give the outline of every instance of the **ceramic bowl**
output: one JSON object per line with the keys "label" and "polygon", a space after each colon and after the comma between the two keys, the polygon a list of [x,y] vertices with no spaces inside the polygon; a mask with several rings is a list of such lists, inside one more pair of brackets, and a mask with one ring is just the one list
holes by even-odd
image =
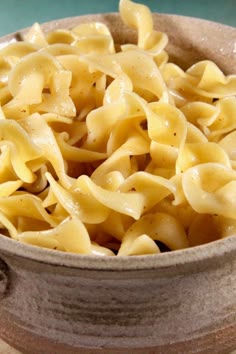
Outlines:
{"label": "ceramic bowl", "polygon": [[[41,249],[36,247],[22,244],[5,237],[0,237],[0,337],[23,353],[31,354],[122,353],[141,353],[145,354],[158,353],[228,353],[236,348],[236,237],[231,237],[205,245],[153,256],[134,256],[129,258],[117,257],[97,258],[93,256],[84,256]],[[169,34],[170,43],[168,47],[170,58],[185,68],[201,59],[213,59],[225,73],[236,73],[236,29],[206,21],[178,16],[154,14],[155,28]],[[106,14],[93,16],[75,17],[47,23],[43,27],[46,31],[57,27],[69,28],[79,23],[97,20],[108,24],[116,40],[122,43],[135,40],[135,35],[122,24],[117,14]],[[0,39],[3,43],[19,35],[15,34]]]}

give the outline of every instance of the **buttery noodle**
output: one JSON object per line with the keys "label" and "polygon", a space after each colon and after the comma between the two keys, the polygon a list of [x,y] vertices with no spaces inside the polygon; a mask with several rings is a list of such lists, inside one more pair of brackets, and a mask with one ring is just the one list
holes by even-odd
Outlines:
{"label": "buttery noodle", "polygon": [[11,43],[0,51],[0,234],[24,243],[62,251],[84,254],[119,256],[153,254],[168,250],[176,250],[209,242],[236,234],[236,75],[225,76],[213,62],[206,60],[197,63],[185,71],[169,61],[165,49],[168,42],[167,34],[154,30],[152,16],[146,6],[127,0],[120,0],[120,15],[124,23],[138,33],[137,44],[116,45],[108,28],[102,23],[81,24],[70,30],[60,28],[45,35],[38,24],[34,24],[21,42]]}

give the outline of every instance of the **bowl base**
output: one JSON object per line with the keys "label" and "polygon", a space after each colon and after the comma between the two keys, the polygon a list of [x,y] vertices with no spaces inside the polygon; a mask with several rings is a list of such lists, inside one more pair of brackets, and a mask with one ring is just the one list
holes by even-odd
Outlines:
{"label": "bowl base", "polygon": [[187,353],[192,354],[196,353],[201,354],[212,354],[213,352],[219,354],[228,354],[236,349],[236,340],[234,335],[236,332],[236,325],[225,328],[205,336],[185,342],[173,343],[169,345],[147,348],[94,348],[76,347],[50,340],[44,337],[40,337],[32,332],[27,331],[22,327],[15,324],[20,322],[18,318],[1,310],[0,313],[0,338],[14,348],[18,350],[23,354],[106,354],[161,354],[166,353],[170,354]]}

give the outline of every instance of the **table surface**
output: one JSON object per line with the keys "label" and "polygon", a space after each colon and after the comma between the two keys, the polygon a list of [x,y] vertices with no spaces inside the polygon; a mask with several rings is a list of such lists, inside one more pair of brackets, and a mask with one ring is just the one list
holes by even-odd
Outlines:
{"label": "table surface", "polygon": [[0,339],[0,354],[21,354],[20,352],[15,349],[10,347],[10,346]]}
{"label": "table surface", "polygon": [[[92,13],[111,12],[115,12],[118,10],[119,0],[56,0],[0,0],[0,36],[7,34],[32,25],[35,21],[40,23],[60,18]],[[136,0],[136,2],[141,2],[146,4],[150,7],[152,11],[163,13],[169,13],[197,17],[219,22],[236,27],[236,0],[198,0],[194,1],[188,0]]]}

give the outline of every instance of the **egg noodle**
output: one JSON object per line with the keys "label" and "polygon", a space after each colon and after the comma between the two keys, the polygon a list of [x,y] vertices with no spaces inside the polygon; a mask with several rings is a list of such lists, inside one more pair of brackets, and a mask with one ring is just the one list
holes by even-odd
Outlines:
{"label": "egg noodle", "polygon": [[137,31],[138,37],[137,44],[126,44],[119,46],[114,41],[108,28],[102,23],[81,24],[71,30],[57,29],[45,35],[39,25],[34,24],[22,41],[11,43],[0,51],[0,233],[21,242],[52,249],[82,254],[106,255],[111,256],[154,254],[166,250],[176,250],[201,244],[236,234],[236,75],[226,76],[212,61],[206,60],[197,63],[185,71],[169,61],[165,48],[168,42],[167,34],[154,30],[151,12],[146,6],[127,0],[120,0],[120,16],[127,26]]}

